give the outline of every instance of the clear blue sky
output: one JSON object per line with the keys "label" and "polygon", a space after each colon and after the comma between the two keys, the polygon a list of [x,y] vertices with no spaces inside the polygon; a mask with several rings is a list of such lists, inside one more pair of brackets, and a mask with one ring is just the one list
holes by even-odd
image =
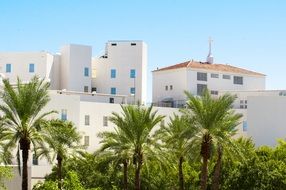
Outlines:
{"label": "clear blue sky", "polygon": [[286,83],[286,0],[239,0],[234,1],[226,0],[130,0],[31,0],[6,1],[2,0],[0,7],[0,51],[33,51],[46,50],[55,54],[63,44],[74,43],[91,45],[93,49],[93,55],[96,55],[104,49],[105,42],[109,40],[144,40],[148,45],[149,60],[148,73],[148,100],[151,101],[151,75],[150,71],[156,68],[174,64],[190,59],[200,60],[204,61],[208,51],[208,36],[214,38],[213,53],[216,63],[226,63],[236,66],[264,73],[267,75],[267,89],[285,89]]}

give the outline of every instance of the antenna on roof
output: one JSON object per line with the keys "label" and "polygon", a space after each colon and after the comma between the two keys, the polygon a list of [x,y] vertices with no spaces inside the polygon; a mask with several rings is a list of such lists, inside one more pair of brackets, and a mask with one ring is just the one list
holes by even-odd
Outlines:
{"label": "antenna on roof", "polygon": [[211,37],[209,37],[209,53],[207,57],[207,63],[212,64],[213,63],[213,59],[214,59],[211,51],[212,49],[212,43],[213,41]]}

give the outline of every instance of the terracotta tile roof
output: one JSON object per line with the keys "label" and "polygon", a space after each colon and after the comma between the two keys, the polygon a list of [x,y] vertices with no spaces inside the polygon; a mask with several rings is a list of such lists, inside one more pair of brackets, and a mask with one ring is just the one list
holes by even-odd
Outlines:
{"label": "terracotta tile roof", "polygon": [[182,68],[186,68],[203,69],[215,71],[226,72],[234,73],[251,75],[262,76],[266,76],[266,75],[261,73],[255,72],[237,67],[225,64],[209,64],[205,62],[189,61],[188,61],[174,65],[158,69],[153,71],[154,72],[169,70]]}

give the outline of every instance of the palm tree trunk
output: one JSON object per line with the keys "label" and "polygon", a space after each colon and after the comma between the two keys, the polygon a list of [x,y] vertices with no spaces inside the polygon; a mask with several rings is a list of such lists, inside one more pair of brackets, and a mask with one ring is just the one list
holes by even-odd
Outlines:
{"label": "palm tree trunk", "polygon": [[218,151],[218,156],[217,161],[215,165],[214,174],[212,182],[212,190],[219,190],[220,180],[221,167],[222,161],[222,155],[223,153],[222,148],[219,144]]}
{"label": "palm tree trunk", "polygon": [[201,171],[201,180],[200,184],[201,186],[201,190],[206,190],[207,188],[208,170],[208,161],[210,158],[211,149],[210,148],[212,140],[212,137],[208,133],[203,136],[203,140],[201,146],[201,154],[203,158],[203,161]]}
{"label": "palm tree trunk", "polygon": [[135,190],[140,190],[141,188],[141,178],[140,176],[143,159],[142,161],[142,154],[139,154],[138,159],[138,161],[136,165],[137,167],[136,166],[135,177]]}
{"label": "palm tree trunk", "polygon": [[179,160],[178,166],[179,172],[179,177],[178,175],[179,179],[179,190],[184,190],[184,178],[182,166],[183,164],[183,160],[184,162],[182,155]]}
{"label": "palm tree trunk", "polygon": [[58,155],[57,156],[58,167],[57,170],[58,184],[58,188],[61,190],[62,188],[62,157]]}
{"label": "palm tree trunk", "polygon": [[124,169],[124,190],[127,190],[128,188],[128,163],[126,158],[123,163]]}
{"label": "palm tree trunk", "polygon": [[22,158],[23,162],[22,175],[22,190],[28,190],[28,162],[30,146],[30,141],[26,139],[20,139],[19,143],[20,145],[20,150],[22,150]]}
{"label": "palm tree trunk", "polygon": [[28,165],[27,165],[28,163],[29,149],[25,147],[22,150],[22,158],[23,162],[22,175],[22,190],[28,190]]}

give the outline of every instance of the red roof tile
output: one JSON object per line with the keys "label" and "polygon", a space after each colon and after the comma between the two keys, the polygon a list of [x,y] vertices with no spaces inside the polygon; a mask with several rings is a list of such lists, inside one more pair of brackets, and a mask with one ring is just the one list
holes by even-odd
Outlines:
{"label": "red roof tile", "polygon": [[225,64],[209,64],[206,62],[188,61],[186,62],[185,62],[170,66],[155,70],[152,72],[155,72],[169,70],[182,68],[186,68],[203,69],[210,70],[214,71],[227,72],[233,73],[244,74],[260,76],[265,76],[265,74],[259,73],[233,66]]}

